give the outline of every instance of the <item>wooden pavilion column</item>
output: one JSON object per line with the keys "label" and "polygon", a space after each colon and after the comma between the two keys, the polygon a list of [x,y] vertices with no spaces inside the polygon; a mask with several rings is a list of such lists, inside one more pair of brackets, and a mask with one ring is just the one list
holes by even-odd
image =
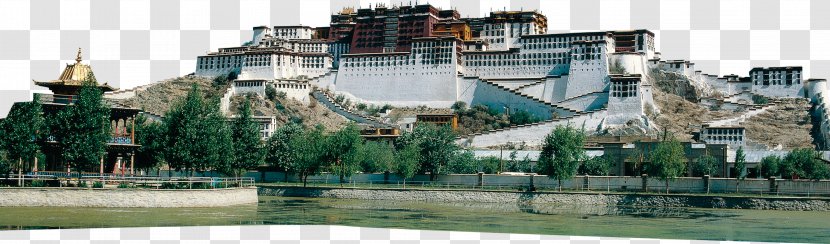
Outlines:
{"label": "wooden pavilion column", "polygon": [[104,156],[101,156],[100,160],[99,169],[99,174],[103,175],[104,171]]}
{"label": "wooden pavilion column", "polygon": [[38,170],[38,158],[36,155],[34,158],[33,172],[37,172]]}
{"label": "wooden pavilion column", "polygon": [[134,162],[134,153],[131,153],[130,156],[130,176],[133,176],[134,174],[134,168],[133,170]]}
{"label": "wooden pavilion column", "polygon": [[[136,144],[135,141],[135,121],[136,117],[135,115],[131,117],[131,125],[132,123],[131,130],[131,144]],[[132,159],[131,162],[132,164]],[[131,168],[132,170],[132,167]]]}

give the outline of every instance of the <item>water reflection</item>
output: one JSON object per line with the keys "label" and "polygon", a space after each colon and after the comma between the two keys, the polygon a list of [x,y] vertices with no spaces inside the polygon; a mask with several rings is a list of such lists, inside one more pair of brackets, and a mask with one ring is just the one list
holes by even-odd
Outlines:
{"label": "water reflection", "polygon": [[261,197],[258,204],[223,208],[145,209],[49,208],[0,208],[0,229],[93,228],[108,227],[223,225],[268,225],[272,224],[341,225],[372,227],[539,234],[692,239],[805,242],[830,242],[830,229],[826,223],[830,216],[829,212],[799,212],[676,208],[599,206],[581,206],[557,204],[533,204],[531,200],[508,204],[496,203],[405,202],[312,198]]}

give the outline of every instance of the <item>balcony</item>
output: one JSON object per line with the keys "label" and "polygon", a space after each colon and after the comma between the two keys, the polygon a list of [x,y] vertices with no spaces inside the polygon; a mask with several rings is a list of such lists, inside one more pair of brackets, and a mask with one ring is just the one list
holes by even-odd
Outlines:
{"label": "balcony", "polygon": [[[132,138],[128,135],[116,135],[114,134],[107,142],[108,144],[112,144],[129,145],[133,144]],[[46,142],[51,143],[57,143],[57,141],[55,137],[51,135],[46,137]]]}
{"label": "balcony", "polygon": [[[68,95],[46,94],[39,94],[39,101],[43,104],[54,104],[69,105],[74,104],[77,99],[77,95]],[[103,98],[104,103],[110,107],[117,106],[121,106],[115,101],[117,100]]]}

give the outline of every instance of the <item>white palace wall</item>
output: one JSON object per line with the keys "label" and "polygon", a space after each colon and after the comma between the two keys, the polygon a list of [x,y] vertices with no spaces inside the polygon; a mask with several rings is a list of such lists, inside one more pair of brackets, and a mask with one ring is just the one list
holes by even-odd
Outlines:
{"label": "white palace wall", "polygon": [[597,92],[580,96],[564,101],[557,103],[557,105],[581,111],[587,111],[600,109],[608,104],[609,100],[608,92]]}
{"label": "white palace wall", "polygon": [[645,53],[610,53],[609,56],[609,63],[614,65],[619,64],[624,68],[626,73],[631,74],[639,74],[643,76],[648,76],[649,67],[647,59]]}
{"label": "white palace wall", "polygon": [[535,100],[529,96],[503,89],[494,84],[488,83],[480,79],[469,77],[462,77],[459,82],[459,100],[471,105],[485,105],[500,112],[504,112],[505,107],[512,111],[523,110],[543,119],[551,119],[554,112],[560,117],[566,117],[575,113],[565,109],[555,107]]}
{"label": "white palace wall", "polygon": [[600,52],[602,53],[593,54],[600,59],[586,60],[572,60],[570,67],[570,74],[568,78],[568,82],[565,95],[565,99],[566,99],[593,92],[600,92],[606,90],[608,82],[608,65],[606,53]]}
{"label": "white palace wall", "polygon": [[334,84],[337,93],[344,93],[366,103],[379,105],[388,104],[395,106],[413,106],[424,105],[438,107],[450,107],[457,99],[456,88],[456,69],[454,64],[434,65],[427,65],[416,64],[386,67],[340,67]]}

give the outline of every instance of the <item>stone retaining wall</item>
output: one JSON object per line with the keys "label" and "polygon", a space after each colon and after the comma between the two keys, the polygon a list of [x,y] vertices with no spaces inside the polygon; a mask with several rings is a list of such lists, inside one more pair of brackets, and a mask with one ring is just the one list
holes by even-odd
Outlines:
{"label": "stone retaining wall", "polygon": [[85,207],[142,208],[205,207],[217,207],[247,204],[256,204],[258,200],[256,188],[251,187],[247,188],[207,189],[103,189],[57,188],[0,188],[0,207]]}
{"label": "stone retaining wall", "polygon": [[591,193],[555,193],[551,192],[541,193],[490,191],[449,190],[419,190],[385,189],[320,188],[316,187],[311,188],[272,186],[266,186],[258,188],[258,194],[267,196],[306,197],[317,197],[374,200],[445,202],[513,203],[518,204],[541,205],[570,205],[574,206],[587,205],[664,207],[722,208],[809,211],[830,211],[830,199],[824,198],[774,197],[737,197],[643,194],[613,194]]}

